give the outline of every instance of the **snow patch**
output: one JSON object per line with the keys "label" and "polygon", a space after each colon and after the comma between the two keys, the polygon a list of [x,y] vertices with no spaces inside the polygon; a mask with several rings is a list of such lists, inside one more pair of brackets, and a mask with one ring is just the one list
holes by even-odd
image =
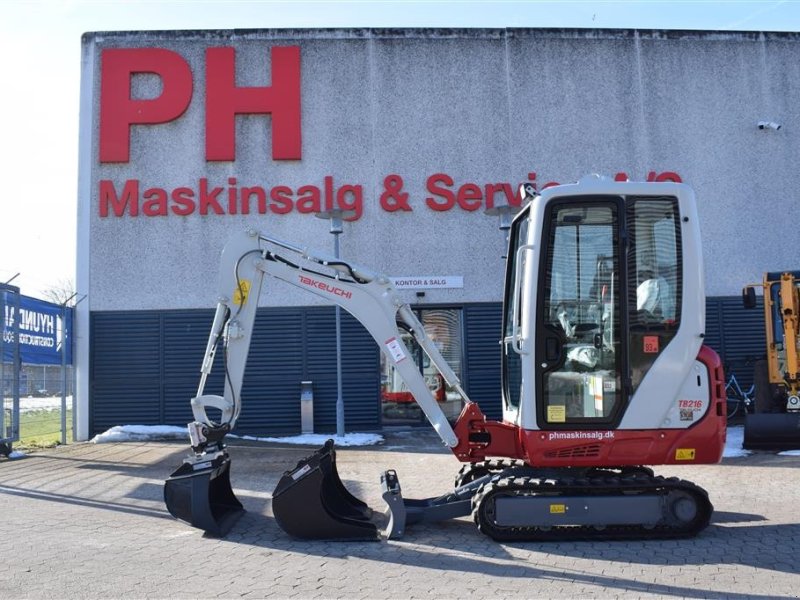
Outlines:
{"label": "snow patch", "polygon": [[[91,439],[91,443],[104,443],[134,441],[181,440],[188,440],[188,433],[186,427],[165,426],[124,425],[113,427]],[[232,438],[262,442],[281,443],[295,445],[302,445],[321,446],[329,439],[333,439],[336,446],[363,446],[374,445],[382,442],[384,438],[379,434],[356,433],[348,433],[343,436],[339,436],[328,434],[307,434],[283,437],[265,437],[228,435]]]}
{"label": "snow patch", "polygon": [[184,427],[180,427],[160,425],[156,426],[132,425],[122,425],[113,427],[91,439],[90,443],[103,443],[133,441],[180,440],[188,440],[188,430]]}
{"label": "snow patch", "polygon": [[[61,410],[62,400],[60,396],[55,397],[42,397],[38,398],[30,397],[20,397],[19,404],[20,413],[34,412],[41,410]],[[68,395],[66,398],[66,404],[68,409],[72,407],[72,396]]]}
{"label": "snow patch", "polygon": [[230,436],[236,438],[261,442],[280,443],[295,445],[302,445],[321,446],[329,439],[333,439],[336,446],[344,447],[347,446],[363,446],[374,445],[382,442],[384,438],[378,434],[356,433],[347,433],[343,436],[339,436],[330,434],[306,434],[294,436],[282,437]]}
{"label": "snow patch", "polygon": [[9,459],[18,459],[23,458],[27,456],[25,453],[18,451],[12,451],[8,456]]}
{"label": "snow patch", "polygon": [[800,450],[790,450],[786,451],[783,451],[778,453],[779,456],[800,456]]}
{"label": "snow patch", "polygon": [[749,450],[742,449],[744,434],[744,426],[738,426],[736,427],[728,427],[727,432],[726,445],[724,450],[723,457],[728,458],[749,456],[753,453]]}

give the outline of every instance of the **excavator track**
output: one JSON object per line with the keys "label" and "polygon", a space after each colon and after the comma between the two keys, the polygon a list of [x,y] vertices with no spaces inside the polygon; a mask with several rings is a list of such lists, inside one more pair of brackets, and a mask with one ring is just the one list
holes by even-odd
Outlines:
{"label": "excavator track", "polygon": [[654,476],[642,472],[627,476],[545,478],[512,476],[496,478],[481,487],[472,499],[473,517],[480,531],[498,541],[622,540],[663,539],[693,537],[708,525],[713,509],[706,491],[691,482],[679,479]]}
{"label": "excavator track", "polygon": [[457,474],[454,481],[454,487],[458,488],[487,475],[500,473],[506,469],[524,467],[525,465],[524,461],[517,459],[492,459],[473,463],[468,463],[463,465]]}

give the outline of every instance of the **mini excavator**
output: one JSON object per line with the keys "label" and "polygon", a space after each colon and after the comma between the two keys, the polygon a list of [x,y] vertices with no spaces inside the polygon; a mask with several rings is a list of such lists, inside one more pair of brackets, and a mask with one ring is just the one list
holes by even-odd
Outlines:
{"label": "mini excavator", "polygon": [[[384,516],[351,494],[340,479],[332,440],[284,473],[273,493],[272,510],[277,523],[291,536],[302,539],[370,540],[400,538],[409,526],[471,515],[480,531],[498,541],[656,539],[694,536],[708,525],[713,509],[705,490],[687,480],[656,475],[649,466],[710,464],[721,460],[726,436],[725,378],[718,355],[704,344],[705,304],[700,232],[693,191],[686,184],[613,181],[590,175],[576,183],[551,187],[539,192],[526,185],[521,189],[522,207],[511,225],[505,275],[503,319],[500,335],[502,420],[490,420],[471,400],[411,309],[398,295],[387,276],[342,259],[319,255],[253,230],[235,234],[223,249],[219,277],[219,300],[205,354],[197,396],[191,400],[194,421],[188,425],[192,451],[165,483],[164,498],[171,514],[212,535],[225,536],[243,510],[230,485],[230,456],[223,439],[234,427],[241,410],[241,390],[262,281],[267,274],[347,309],[365,327],[402,379],[442,441],[463,465],[449,494],[425,499],[404,499],[397,472],[390,470],[381,475]],[[451,389],[464,399],[463,411],[454,423],[449,422],[402,339],[411,334]],[[224,345],[225,382],[224,397],[203,393],[218,344]]]}

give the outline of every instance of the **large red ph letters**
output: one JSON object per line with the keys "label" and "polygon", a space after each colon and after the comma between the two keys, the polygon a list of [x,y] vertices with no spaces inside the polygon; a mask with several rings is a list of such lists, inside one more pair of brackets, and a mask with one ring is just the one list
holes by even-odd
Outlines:
{"label": "large red ph letters", "polygon": [[[156,124],[169,122],[181,116],[189,106],[192,95],[192,75],[189,66],[181,56],[169,50],[154,48],[136,49],[107,49],[103,51],[102,60],[100,114],[100,162],[128,162],[130,157],[130,126],[137,124]],[[131,76],[137,73],[153,73],[159,76],[162,82],[162,93],[158,98],[137,100],[131,98]]]}
{"label": "large red ph letters", "polygon": [[300,75],[300,50],[298,46],[288,47],[276,47],[271,49],[272,73],[272,85],[268,87],[235,87],[235,49],[228,47],[206,49],[206,160],[235,161],[235,115],[240,114],[272,114],[272,156],[274,160],[299,160],[301,156]]}
{"label": "large red ph letters", "polygon": [[[156,48],[137,48],[133,49],[105,49],[102,55],[101,80],[99,160],[103,163],[126,162],[130,160],[131,126],[163,124],[178,119],[189,107],[193,92],[193,77],[189,65],[182,56],[171,50]],[[300,48],[296,46],[271,48],[271,85],[264,87],[236,87],[235,82],[235,49],[227,47],[206,49],[206,161],[235,161],[235,116],[243,114],[270,114],[272,119],[272,156],[274,160],[301,160],[301,137]],[[153,73],[160,77],[162,84],[162,95],[151,99],[132,99],[132,76],[139,73]]]}

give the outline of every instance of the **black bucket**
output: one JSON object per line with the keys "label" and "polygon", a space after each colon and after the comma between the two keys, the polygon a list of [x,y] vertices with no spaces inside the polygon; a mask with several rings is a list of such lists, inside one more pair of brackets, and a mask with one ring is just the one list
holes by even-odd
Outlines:
{"label": "black bucket", "polygon": [[165,481],[164,498],[168,511],[175,517],[216,537],[223,537],[228,533],[235,522],[244,512],[243,506],[234,495],[230,482],[230,458],[225,451],[212,460],[198,463],[186,462]]}
{"label": "black bucket", "polygon": [[744,432],[743,448],[748,449],[771,450],[793,450],[800,449],[800,413],[757,413],[746,416]]}
{"label": "black bucket", "polygon": [[322,448],[299,462],[295,468],[284,473],[273,493],[272,508],[276,522],[288,534],[297,538],[323,540],[380,540],[377,526],[372,520],[372,510],[347,490],[338,475],[333,440],[328,440]]}

